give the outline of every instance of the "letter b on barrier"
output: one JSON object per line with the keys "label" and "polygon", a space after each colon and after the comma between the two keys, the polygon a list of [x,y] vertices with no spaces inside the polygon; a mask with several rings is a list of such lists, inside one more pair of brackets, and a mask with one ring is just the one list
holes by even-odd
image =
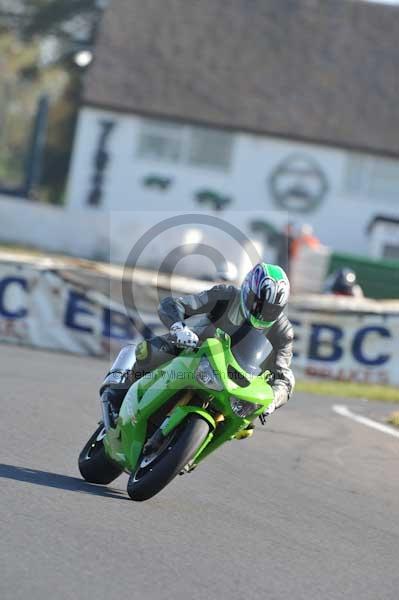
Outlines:
{"label": "letter b on barrier", "polygon": [[343,337],[343,331],[338,327],[325,324],[312,324],[309,348],[309,358],[315,360],[327,362],[334,362],[339,360],[342,356],[343,350],[339,343]]}

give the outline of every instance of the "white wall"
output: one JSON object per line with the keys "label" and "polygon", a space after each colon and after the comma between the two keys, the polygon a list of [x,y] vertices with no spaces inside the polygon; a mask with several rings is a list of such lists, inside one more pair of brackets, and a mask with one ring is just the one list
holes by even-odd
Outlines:
{"label": "white wall", "polygon": [[[296,223],[310,223],[324,244],[331,245],[335,250],[364,254],[368,253],[367,225],[375,214],[399,215],[395,194],[365,193],[365,186],[354,189],[353,179],[358,176],[353,174],[353,158],[360,156],[343,150],[273,138],[237,133],[234,137],[234,149],[232,163],[228,171],[142,159],[137,154],[140,118],[133,116],[85,108],[81,112],[75,142],[75,149],[70,173],[67,200],[70,209],[86,207],[94,171],[94,159],[98,143],[101,119],[109,119],[116,123],[106,145],[109,159],[104,178],[101,205],[92,211],[131,210],[198,212],[205,209],[195,201],[195,193],[202,188],[210,188],[234,199],[228,211],[239,211],[241,224],[246,227],[251,219],[252,211],[263,213],[263,218],[280,226],[289,221]],[[306,214],[293,211],[288,212],[277,205],[269,188],[270,176],[283,161],[293,154],[315,160],[328,181],[328,191],[318,207]],[[161,175],[172,179],[173,183],[167,191],[148,189],[142,185],[142,179],[151,174]],[[399,165],[398,161],[398,185],[399,181]],[[370,162],[374,157],[367,157]]]}
{"label": "white wall", "polygon": [[102,259],[106,259],[108,253],[104,251],[104,245],[107,241],[108,221],[105,214],[95,213],[80,209],[68,211],[60,207],[37,203],[20,198],[0,196],[0,243],[19,244],[53,252],[66,253],[73,256]]}
{"label": "white wall", "polygon": [[[97,260],[108,261],[124,264],[128,261],[130,253],[138,240],[159,222],[172,216],[179,216],[179,213],[147,211],[98,211],[91,209],[71,208],[67,209],[33,202],[20,198],[0,196],[0,243],[18,244],[46,251]],[[245,249],[228,233],[224,233],[223,228],[205,227],[200,224],[188,227],[186,225],[176,226],[172,224],[164,231],[151,236],[139,256],[138,266],[153,268],[158,268],[167,255],[181,245],[194,244],[184,260],[178,262],[174,271],[183,275],[206,278],[217,270],[209,258],[198,258],[195,244],[201,243],[219,251],[222,257],[238,266],[240,278],[247,272],[251,264],[245,253]],[[226,220],[240,228],[240,223],[235,212]],[[260,246],[256,244],[260,257],[262,253]]]}

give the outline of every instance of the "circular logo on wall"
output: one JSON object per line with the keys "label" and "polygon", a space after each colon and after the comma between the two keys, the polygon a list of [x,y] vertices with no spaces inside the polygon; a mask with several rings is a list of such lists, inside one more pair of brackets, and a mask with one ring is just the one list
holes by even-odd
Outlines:
{"label": "circular logo on wall", "polygon": [[304,213],[313,211],[321,204],[328,190],[328,181],[325,174],[317,162],[312,158],[300,155],[290,155],[285,159],[272,171],[269,181],[269,188],[276,205],[280,208],[293,212]]}

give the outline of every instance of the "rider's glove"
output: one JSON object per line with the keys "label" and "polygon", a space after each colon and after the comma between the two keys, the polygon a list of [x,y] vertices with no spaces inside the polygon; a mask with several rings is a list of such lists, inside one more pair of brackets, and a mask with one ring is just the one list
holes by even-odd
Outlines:
{"label": "rider's glove", "polygon": [[197,334],[189,328],[182,322],[175,322],[170,328],[170,334],[175,338],[177,346],[193,348],[197,347],[199,340],[199,338]]}

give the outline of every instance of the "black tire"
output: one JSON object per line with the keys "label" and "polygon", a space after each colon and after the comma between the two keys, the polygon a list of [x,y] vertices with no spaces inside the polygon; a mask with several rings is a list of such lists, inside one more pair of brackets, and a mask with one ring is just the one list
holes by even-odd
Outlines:
{"label": "black tire", "polygon": [[90,483],[101,484],[105,485],[110,483],[118,477],[124,470],[109,459],[105,452],[101,436],[104,427],[102,423],[90,438],[80,453],[78,462],[79,470],[83,478]]}
{"label": "black tire", "polygon": [[[143,501],[148,499],[160,492],[174,477],[180,473],[183,468],[193,457],[206,438],[209,432],[209,424],[203,419],[195,414],[186,419],[181,427],[173,435],[165,450],[158,456],[156,460],[148,466],[142,469],[139,468],[130,475],[127,487],[127,491],[131,499],[135,501]],[[139,459],[141,461],[143,457]]]}

